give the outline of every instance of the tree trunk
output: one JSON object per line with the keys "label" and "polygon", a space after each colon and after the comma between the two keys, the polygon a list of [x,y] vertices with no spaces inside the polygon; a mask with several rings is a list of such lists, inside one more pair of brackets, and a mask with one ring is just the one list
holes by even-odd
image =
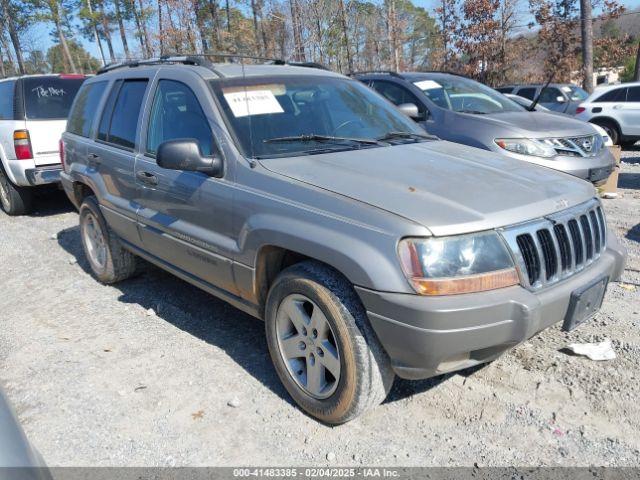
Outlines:
{"label": "tree trunk", "polygon": [[[11,72],[6,73],[14,73],[18,71],[15,65],[12,53],[8,43],[4,35],[0,35],[0,43],[6,54],[8,62]],[[0,18],[0,27],[5,28],[2,22]]]}
{"label": "tree trunk", "polygon": [[95,41],[98,47],[101,56],[102,66],[106,66],[106,60],[104,52],[101,41],[99,37],[96,21],[93,17],[93,10],[91,0],[87,0],[87,5],[91,19],[92,26]]}
{"label": "tree trunk", "polygon": [[305,57],[304,48],[302,41],[302,32],[301,28],[299,11],[299,7],[296,0],[289,0],[292,20],[292,25],[294,40],[294,60],[299,61],[305,61]]}
{"label": "tree trunk", "polygon": [[[77,71],[75,63],[70,52],[66,38],[62,29],[62,26],[56,12],[54,15],[54,22],[58,36],[59,41],[67,64],[69,66],[72,73],[77,73]],[[57,8],[57,4],[56,4],[54,8]]]}
{"label": "tree trunk", "polygon": [[349,41],[348,36],[348,32],[345,7],[344,0],[340,0],[339,3],[340,8],[341,24],[343,45],[345,50],[347,61],[347,67],[349,73],[353,72],[353,60],[351,55]]}
{"label": "tree trunk", "polygon": [[130,7],[133,14],[137,32],[136,35],[140,44],[141,51],[144,53],[148,52],[146,50],[142,29],[140,16],[138,12],[134,1],[130,1]]}
{"label": "tree trunk", "polygon": [[158,0],[157,4],[158,12],[158,33],[160,53],[160,57],[164,55],[163,29],[162,10],[162,4],[161,0]]}
{"label": "tree trunk", "polygon": [[[153,56],[153,52],[148,31],[147,32],[146,18],[144,15],[144,5],[143,0],[139,0],[139,5],[141,18],[140,21],[142,28],[142,32],[144,39],[145,48],[146,54],[149,58]],[[133,6],[135,12],[135,0],[132,0]]]}
{"label": "tree trunk", "polygon": [[634,73],[634,78],[633,76],[634,81],[640,81],[640,40],[638,43],[638,47],[636,55],[636,59]]}
{"label": "tree trunk", "polygon": [[220,48],[221,39],[220,38],[220,24],[219,11],[218,7],[217,0],[209,0],[208,3],[210,14],[212,19],[213,33],[213,50],[216,51]]}
{"label": "tree trunk", "polygon": [[99,9],[100,13],[100,17],[103,29],[103,34],[105,38],[109,52],[110,60],[111,62],[115,62],[115,56],[113,47],[111,39],[111,33],[110,29],[109,20],[104,10],[104,6],[100,4]]}
{"label": "tree trunk", "polygon": [[229,0],[226,0],[226,7],[227,27],[227,31],[230,35],[231,31],[231,22],[230,5]]}
{"label": "tree trunk", "polygon": [[202,53],[206,53],[209,49],[207,39],[207,35],[205,30],[203,17],[199,2],[199,0],[193,0],[193,8],[197,26],[200,37]]}
{"label": "tree trunk", "polygon": [[0,43],[0,78],[4,78],[7,77],[5,67],[3,50],[1,42]]}
{"label": "tree trunk", "polygon": [[257,50],[259,51],[260,55],[265,55],[261,44],[259,31],[258,16],[256,0],[251,0],[251,6],[252,16],[254,31],[255,45]]}
{"label": "tree trunk", "polygon": [[124,52],[126,57],[130,59],[130,54],[123,20],[122,15],[121,9],[120,0],[114,0],[114,7],[116,18],[118,24],[119,30]]}
{"label": "tree trunk", "polygon": [[594,88],[593,79],[593,35],[592,12],[591,0],[580,0],[581,16],[582,53],[583,63],[584,80],[583,84],[584,88],[587,92],[592,93]]}
{"label": "tree trunk", "polygon": [[19,70],[22,75],[26,73],[24,62],[22,55],[22,49],[20,43],[19,37],[12,17],[9,5],[8,0],[0,0],[1,2],[3,16],[6,18],[6,22],[8,27],[10,36],[15,52]]}

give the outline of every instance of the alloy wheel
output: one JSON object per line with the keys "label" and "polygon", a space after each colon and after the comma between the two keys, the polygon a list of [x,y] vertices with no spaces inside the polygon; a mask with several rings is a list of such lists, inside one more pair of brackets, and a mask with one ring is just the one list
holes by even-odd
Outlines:
{"label": "alloy wheel", "polygon": [[320,308],[306,296],[299,294],[291,294],[283,299],[279,306],[276,318],[277,337],[280,355],[285,364],[290,375],[296,384],[307,394],[317,399],[325,399],[332,395],[336,389],[340,378],[341,366],[340,354],[335,334],[327,318]]}
{"label": "alloy wheel", "polygon": [[87,213],[82,224],[82,233],[86,247],[88,257],[91,263],[100,270],[104,270],[106,265],[107,251],[105,238],[99,223],[93,213]]}

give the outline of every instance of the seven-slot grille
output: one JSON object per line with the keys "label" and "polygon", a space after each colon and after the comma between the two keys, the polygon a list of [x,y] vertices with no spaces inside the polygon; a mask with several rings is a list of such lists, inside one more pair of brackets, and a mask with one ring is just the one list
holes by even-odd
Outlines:
{"label": "seven-slot grille", "polygon": [[540,220],[505,229],[501,232],[514,254],[523,285],[531,289],[538,289],[566,278],[580,271],[599,257],[606,247],[606,224],[602,208],[599,202],[594,199],[576,207],[563,211]]}

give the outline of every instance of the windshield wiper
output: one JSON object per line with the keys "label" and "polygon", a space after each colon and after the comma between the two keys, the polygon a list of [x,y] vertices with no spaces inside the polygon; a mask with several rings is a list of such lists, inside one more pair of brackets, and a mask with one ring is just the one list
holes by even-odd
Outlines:
{"label": "windshield wiper", "polygon": [[296,142],[341,143],[348,142],[369,145],[381,145],[380,141],[374,139],[330,136],[315,134],[302,134],[304,135],[277,137],[263,140],[264,143],[281,143]]}
{"label": "windshield wiper", "polygon": [[395,139],[412,139],[417,140],[421,139],[430,140],[439,140],[439,138],[433,135],[425,134],[410,132],[397,131],[389,132],[383,136],[377,138],[376,140],[382,142]]}

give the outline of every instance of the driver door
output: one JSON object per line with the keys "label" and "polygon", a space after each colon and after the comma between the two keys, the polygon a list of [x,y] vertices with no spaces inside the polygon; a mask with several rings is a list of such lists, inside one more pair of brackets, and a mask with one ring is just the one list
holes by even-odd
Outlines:
{"label": "driver door", "polygon": [[183,74],[174,79],[169,72],[155,80],[146,120],[146,133],[141,144],[141,153],[136,160],[135,175],[138,191],[140,233],[144,249],[170,266],[209,284],[233,294],[237,293],[232,274],[232,245],[236,244],[230,239],[232,220],[232,193],[227,181],[232,172],[228,164],[223,178],[214,178],[200,172],[192,172],[164,169],[156,164],[155,155],[160,144],[169,140],[181,138],[192,138],[197,141],[202,155],[220,154],[211,127],[212,119],[207,117],[201,101],[211,102],[210,93],[200,82],[191,80]]}

